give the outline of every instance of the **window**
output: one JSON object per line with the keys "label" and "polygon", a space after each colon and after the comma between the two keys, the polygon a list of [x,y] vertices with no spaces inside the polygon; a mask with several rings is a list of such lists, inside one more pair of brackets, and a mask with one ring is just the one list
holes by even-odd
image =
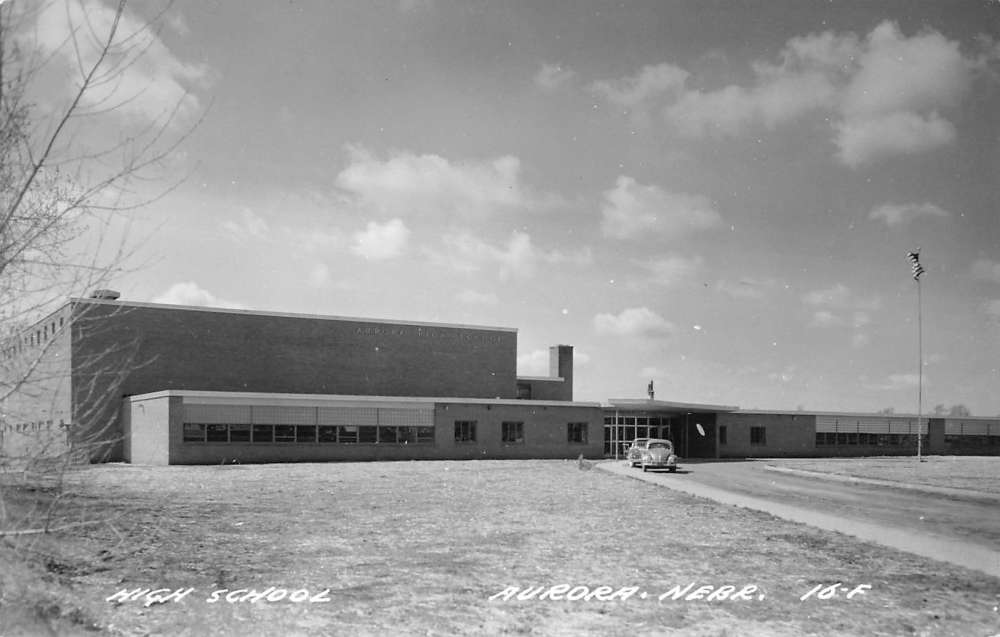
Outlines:
{"label": "window", "polygon": [[455,442],[465,443],[476,441],[476,421],[455,421],[454,426],[454,435]]}
{"label": "window", "polygon": [[377,443],[377,426],[357,426],[357,442],[362,443]]}
{"label": "window", "polygon": [[727,445],[727,425],[721,425],[718,429],[718,436],[720,445]]}
{"label": "window", "polygon": [[205,442],[205,424],[200,424],[184,423],[183,430],[183,438],[184,442]]}
{"label": "window", "polygon": [[524,444],[524,422],[501,422],[501,438],[503,443],[512,444]]}
{"label": "window", "polygon": [[340,426],[337,428],[338,432],[338,442],[343,443],[359,443],[359,426]]}
{"label": "window", "polygon": [[251,426],[247,424],[233,424],[229,426],[229,437],[230,442],[250,442],[251,438]]}
{"label": "window", "polygon": [[298,426],[296,429],[296,442],[301,443],[316,443],[316,436],[317,426]]}
{"label": "window", "polygon": [[320,443],[333,443],[337,442],[337,426],[318,426],[318,438]]}
{"label": "window", "polygon": [[295,425],[276,425],[274,428],[274,442],[295,442],[296,438]]}
{"label": "window", "polygon": [[766,445],[766,428],[762,426],[752,427],[750,429],[750,444],[763,446]]}
{"label": "window", "polygon": [[378,428],[378,437],[380,443],[396,443],[398,440],[398,436],[397,427],[389,426],[382,426]]}
{"label": "window", "polygon": [[567,439],[569,443],[586,444],[588,440],[588,423],[582,422],[576,423],[567,423]]}
{"label": "window", "polygon": [[433,443],[435,439],[434,426],[428,426],[426,427],[417,427],[417,443]]}
{"label": "window", "polygon": [[207,427],[207,442],[229,442],[228,433],[228,426],[224,424],[209,424]]}
{"label": "window", "polygon": [[253,441],[254,443],[269,442],[273,442],[274,438],[274,428],[270,425],[254,425],[252,431]]}
{"label": "window", "polygon": [[530,400],[532,397],[532,388],[530,384],[526,383],[517,383],[517,398],[524,400]]}

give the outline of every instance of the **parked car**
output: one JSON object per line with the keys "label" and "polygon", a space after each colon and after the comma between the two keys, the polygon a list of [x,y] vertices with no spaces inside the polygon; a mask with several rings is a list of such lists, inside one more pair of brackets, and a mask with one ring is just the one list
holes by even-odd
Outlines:
{"label": "parked car", "polygon": [[660,439],[649,439],[646,444],[640,455],[640,463],[644,472],[651,468],[665,468],[672,472],[676,472],[677,468],[677,458],[674,452],[673,444],[670,440]]}
{"label": "parked car", "polygon": [[629,462],[631,467],[636,467],[640,463],[642,451],[646,448],[646,445],[650,439],[648,438],[637,438],[632,441],[627,450],[626,459]]}

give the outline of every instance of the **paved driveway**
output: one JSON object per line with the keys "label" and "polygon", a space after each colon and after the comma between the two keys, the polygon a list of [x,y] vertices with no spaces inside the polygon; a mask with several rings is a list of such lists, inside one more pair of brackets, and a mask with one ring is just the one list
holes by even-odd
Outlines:
{"label": "paved driveway", "polygon": [[761,510],[786,519],[852,535],[869,541],[980,571],[1000,578],[1000,506],[996,501],[940,495],[873,485],[853,484],[766,470],[766,461],[697,462],[685,464],[678,473],[645,473],[620,461],[607,461],[597,464],[602,470],[639,479],[724,503]]}

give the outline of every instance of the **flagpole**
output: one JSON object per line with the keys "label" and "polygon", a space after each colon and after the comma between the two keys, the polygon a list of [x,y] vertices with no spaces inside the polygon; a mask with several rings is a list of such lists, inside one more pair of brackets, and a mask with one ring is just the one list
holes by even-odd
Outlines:
{"label": "flagpole", "polygon": [[922,357],[922,299],[921,292],[920,277],[925,271],[919,261],[919,254],[920,250],[919,247],[916,251],[907,253],[907,257],[911,264],[912,273],[917,285],[918,325],[918,401],[917,424],[917,456],[918,462],[922,462],[922,429],[921,425],[922,415],[922,370],[923,366]]}
{"label": "flagpole", "polygon": [[918,427],[917,438],[917,454],[918,462],[922,462],[922,428],[921,424],[922,414],[922,318],[922,306],[921,285],[919,277],[916,280],[917,285],[918,315],[918,406],[917,423]]}

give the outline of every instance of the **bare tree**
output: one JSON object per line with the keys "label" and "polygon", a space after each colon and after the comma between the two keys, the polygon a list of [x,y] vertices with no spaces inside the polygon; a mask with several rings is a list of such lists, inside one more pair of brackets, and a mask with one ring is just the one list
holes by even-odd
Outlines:
{"label": "bare tree", "polygon": [[179,144],[189,136],[205,109],[181,86],[200,82],[200,69],[174,63],[167,83],[155,71],[157,59],[167,54],[161,37],[170,3],[151,14],[134,12],[124,0],[51,0],[0,0],[0,544],[87,522],[60,516],[66,469],[80,457],[90,459],[113,443],[121,381],[137,364],[135,342],[97,339],[108,345],[68,364],[70,341],[100,333],[102,320],[88,311],[94,304],[66,302],[103,287],[131,263],[130,213],[168,194],[183,178],[174,159]]}

